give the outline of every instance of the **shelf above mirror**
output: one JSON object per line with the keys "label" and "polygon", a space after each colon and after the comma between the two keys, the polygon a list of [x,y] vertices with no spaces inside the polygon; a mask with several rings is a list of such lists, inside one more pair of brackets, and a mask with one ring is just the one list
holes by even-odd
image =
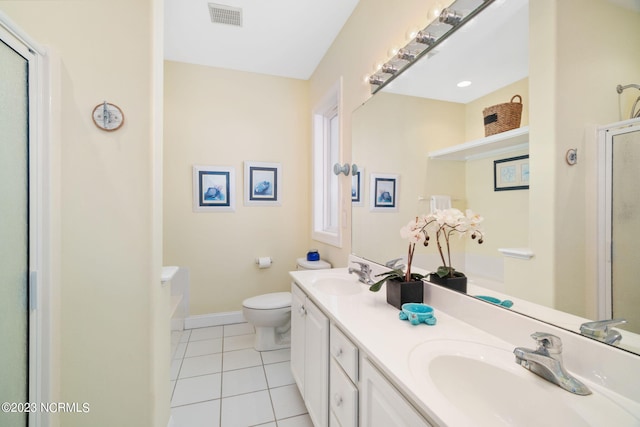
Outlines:
{"label": "shelf above mirror", "polygon": [[453,146],[438,150],[429,152],[427,156],[431,159],[463,161],[471,160],[495,155],[528,149],[529,143],[529,127],[525,126],[519,128]]}

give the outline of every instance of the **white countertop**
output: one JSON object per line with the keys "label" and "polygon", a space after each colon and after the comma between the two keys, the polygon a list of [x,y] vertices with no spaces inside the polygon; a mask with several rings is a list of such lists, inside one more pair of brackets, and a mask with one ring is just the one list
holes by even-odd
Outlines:
{"label": "white countertop", "polygon": [[[399,310],[386,303],[385,286],[377,293],[368,291],[368,286],[358,283],[362,291],[353,295],[330,295],[313,286],[314,281],[319,277],[352,277],[354,282],[358,281],[354,275],[349,276],[346,267],[337,269],[318,271],[297,271],[289,273],[310,298],[327,314],[331,321],[337,324],[354,342],[383,372],[429,421],[439,425],[461,426],[466,425],[480,425],[477,419],[472,419],[457,409],[439,392],[433,387],[429,387],[410,370],[409,359],[412,350],[426,341],[445,340],[471,341],[505,350],[505,355],[512,352],[515,345],[460,320],[448,314],[434,305],[437,324],[433,326],[423,324],[413,325],[398,318]],[[532,375],[531,381],[538,381],[538,386],[548,389],[548,393],[557,393],[561,399],[569,401],[573,399],[589,399],[590,396],[576,396],[538,377],[517,365],[511,354],[506,369],[513,369],[517,375]],[[622,396],[615,395],[617,400],[624,403],[633,414],[640,418],[640,405]],[[524,340],[518,344],[529,348],[533,346],[533,342]],[[587,385],[594,390],[600,390],[599,386],[587,381]],[[478,301],[482,305],[488,304]]]}

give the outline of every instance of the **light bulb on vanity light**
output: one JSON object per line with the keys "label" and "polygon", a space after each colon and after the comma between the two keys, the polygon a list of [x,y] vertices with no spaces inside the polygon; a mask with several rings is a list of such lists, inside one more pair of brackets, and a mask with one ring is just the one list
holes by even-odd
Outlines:
{"label": "light bulb on vanity light", "polygon": [[417,36],[418,32],[418,30],[414,28],[412,28],[408,30],[406,34],[406,39],[408,42],[412,40]]}
{"label": "light bulb on vanity light", "polygon": [[440,14],[444,6],[440,3],[436,2],[434,5],[429,8],[427,16],[429,22],[437,21]]}

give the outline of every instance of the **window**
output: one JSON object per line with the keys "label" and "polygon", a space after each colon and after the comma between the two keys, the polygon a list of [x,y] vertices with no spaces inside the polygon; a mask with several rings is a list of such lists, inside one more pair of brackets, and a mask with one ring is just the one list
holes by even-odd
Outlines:
{"label": "window", "polygon": [[342,247],[340,214],[341,210],[341,194],[338,176],[333,173],[333,165],[339,163],[340,157],[341,138],[340,107],[341,81],[338,81],[313,111],[313,225],[312,238],[319,241],[338,247]]}

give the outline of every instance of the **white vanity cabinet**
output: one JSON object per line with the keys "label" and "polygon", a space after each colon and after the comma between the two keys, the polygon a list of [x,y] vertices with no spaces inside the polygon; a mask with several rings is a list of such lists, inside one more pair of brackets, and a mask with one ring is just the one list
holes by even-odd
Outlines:
{"label": "white vanity cabinet", "polygon": [[299,388],[314,427],[432,427],[403,396],[369,361],[367,355],[340,329],[342,325],[337,321],[331,320],[307,295],[296,283],[292,283],[291,357],[290,363],[293,376]]}
{"label": "white vanity cabinet", "polygon": [[357,348],[336,325],[332,323],[330,327],[330,391],[329,395],[330,415],[331,418],[330,427],[357,427],[358,423],[358,356],[359,352]]}
{"label": "white vanity cabinet", "polygon": [[328,426],[329,368],[329,321],[327,317],[306,295],[297,285],[292,284],[292,310],[291,333],[291,368],[293,376],[299,388],[313,424],[318,427]]}
{"label": "white vanity cabinet", "polygon": [[384,376],[378,370],[366,357],[362,357],[360,365],[360,427],[386,427],[390,426],[405,427],[432,427]]}

